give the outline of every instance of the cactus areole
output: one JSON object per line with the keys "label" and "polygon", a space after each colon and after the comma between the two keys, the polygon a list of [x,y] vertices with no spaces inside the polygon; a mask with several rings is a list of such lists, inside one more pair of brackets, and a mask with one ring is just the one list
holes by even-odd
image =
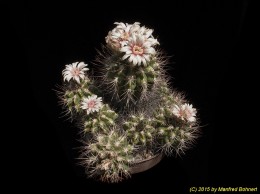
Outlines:
{"label": "cactus areole", "polygon": [[106,43],[98,53],[92,69],[93,74],[89,74],[90,68],[85,62],[75,62],[71,64],[67,64],[62,72],[63,78],[62,90],[59,92],[59,96],[66,111],[74,120],[78,124],[83,144],[79,157],[82,165],[86,169],[86,174],[102,181],[113,182],[117,182],[129,177],[137,165],[142,166],[145,161],[149,161],[151,168],[153,165],[149,159],[157,158],[157,164],[162,154],[168,156],[174,153],[181,154],[193,144],[198,134],[199,128],[196,109],[184,99],[184,95],[170,88],[168,77],[164,67],[167,65],[167,59],[162,52],[158,50],[159,44],[158,40],[153,36],[153,30],[143,26],[138,21],[132,24],[115,22],[116,27],[110,31],[105,39]]}

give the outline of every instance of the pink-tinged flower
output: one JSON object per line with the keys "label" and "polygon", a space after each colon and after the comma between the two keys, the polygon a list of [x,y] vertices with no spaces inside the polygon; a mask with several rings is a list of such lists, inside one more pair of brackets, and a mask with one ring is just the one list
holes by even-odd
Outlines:
{"label": "pink-tinged flower", "polygon": [[146,63],[150,61],[150,57],[155,54],[155,50],[152,46],[151,48],[151,43],[148,41],[146,41],[144,36],[137,34],[139,35],[132,35],[132,36],[129,40],[127,45],[121,48],[120,51],[125,53],[125,55],[121,58],[124,60],[128,58],[128,61],[132,63],[134,64],[132,65],[140,65],[143,63],[145,66],[146,64]]}
{"label": "pink-tinged flower", "polygon": [[96,95],[91,95],[93,96],[90,96],[86,98],[84,98],[81,104],[82,105],[81,108],[87,111],[87,115],[88,114],[95,112],[98,112],[102,106],[102,101],[101,97],[97,97]]}
{"label": "pink-tinged flower", "polygon": [[140,23],[138,22],[133,23],[135,24],[125,24],[121,22],[116,22],[113,24],[117,24],[117,25],[113,30],[109,32],[107,37],[106,38],[106,43],[111,46],[111,47],[115,49],[119,49],[123,46],[127,44],[128,41],[130,36],[140,28]]}
{"label": "pink-tinged flower", "polygon": [[195,108],[194,109],[192,103],[191,105],[186,103],[180,106],[176,105],[175,105],[172,111],[173,114],[179,118],[183,120],[186,120],[190,122],[195,122],[196,120],[196,114],[197,112]]}
{"label": "pink-tinged flower", "polygon": [[80,78],[83,79],[84,79],[85,75],[84,74],[84,72],[90,69],[86,68],[87,64],[84,64],[84,62],[77,62],[73,63],[65,66],[67,67],[62,71],[63,78],[64,76],[64,81],[67,80],[68,82],[72,79],[71,78],[78,82],[79,84],[80,82]]}

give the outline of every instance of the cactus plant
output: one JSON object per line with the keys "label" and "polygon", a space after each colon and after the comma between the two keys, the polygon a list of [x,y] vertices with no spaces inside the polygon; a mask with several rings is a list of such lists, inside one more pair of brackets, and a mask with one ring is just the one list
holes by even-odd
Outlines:
{"label": "cactus plant", "polygon": [[120,181],[130,176],[130,168],[140,160],[149,158],[156,154],[161,153],[169,155],[175,152],[179,154],[185,151],[194,141],[198,134],[198,120],[196,116],[197,111],[185,98],[180,92],[174,91],[170,88],[166,71],[163,69],[167,62],[166,58],[158,48],[159,43],[152,34],[153,30],[141,25],[137,21],[134,24],[116,23],[116,27],[108,33],[106,40],[106,44],[98,53],[94,65],[93,70],[101,74],[91,76],[87,74],[88,69],[86,64],[82,62],[77,62],[66,66],[62,73],[64,78],[64,82],[63,89],[60,94],[63,104],[68,113],[81,125],[82,137],[85,143],[81,153],[82,162],[88,175],[99,177],[101,181],[115,182]]}

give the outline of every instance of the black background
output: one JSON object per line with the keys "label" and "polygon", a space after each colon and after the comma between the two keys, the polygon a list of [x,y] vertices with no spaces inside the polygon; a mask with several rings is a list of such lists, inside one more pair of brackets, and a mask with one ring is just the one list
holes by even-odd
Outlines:
{"label": "black background", "polygon": [[[251,1],[187,1],[174,1],[170,4],[162,1],[140,3],[132,1],[103,3],[96,1],[82,4],[70,3],[53,4],[29,3],[23,3],[8,5],[2,7],[8,17],[7,24],[9,29],[2,39],[7,41],[5,50],[12,51],[8,61],[16,66],[10,66],[12,71],[19,79],[14,86],[23,92],[15,92],[14,99],[19,105],[19,113],[12,123],[18,125],[13,132],[21,144],[11,151],[11,155],[15,155],[13,171],[9,173],[11,182],[23,182],[22,188],[34,190],[34,185],[39,190],[46,189],[71,190],[71,193],[97,191],[151,191],[158,188],[164,192],[168,191],[173,192],[188,193],[190,186],[240,187],[254,187],[259,186],[259,178],[257,162],[257,137],[256,133],[259,129],[257,117],[253,110],[257,111],[256,90],[256,78],[251,72],[250,66],[255,63],[252,58],[254,41],[253,35],[255,26],[252,21],[253,15]],[[96,55],[96,49],[100,48],[108,31],[114,28],[115,21],[132,23],[137,21],[146,26],[154,29],[154,35],[158,38],[161,48],[172,58],[167,67],[172,83],[172,87],[185,92],[189,100],[197,107],[202,127],[202,134],[195,147],[180,157],[165,158],[154,168],[143,173],[133,175],[131,179],[118,184],[109,184],[101,183],[85,177],[83,168],[77,165],[78,143],[78,131],[72,123],[61,117],[61,108],[55,93],[56,85],[62,83],[61,72],[65,64],[77,61],[83,61],[91,65]],[[9,142],[6,147],[13,146]]]}

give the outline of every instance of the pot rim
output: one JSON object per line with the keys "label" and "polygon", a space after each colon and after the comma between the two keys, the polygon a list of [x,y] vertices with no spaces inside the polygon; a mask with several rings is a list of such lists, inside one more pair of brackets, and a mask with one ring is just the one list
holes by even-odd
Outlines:
{"label": "pot rim", "polygon": [[163,154],[162,153],[158,153],[151,157],[140,161],[135,163],[131,166],[129,170],[131,174],[133,174],[145,171],[153,167],[159,163],[163,157]]}

